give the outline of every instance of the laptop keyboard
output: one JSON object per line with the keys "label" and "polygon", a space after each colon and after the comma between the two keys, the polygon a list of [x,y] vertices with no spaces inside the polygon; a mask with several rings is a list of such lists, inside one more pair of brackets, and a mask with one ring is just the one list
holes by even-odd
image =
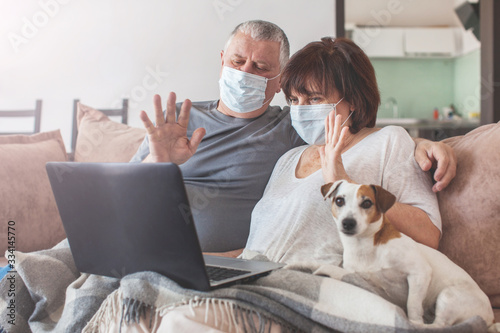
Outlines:
{"label": "laptop keyboard", "polygon": [[246,270],[241,270],[228,268],[216,266],[206,266],[206,270],[210,281],[220,281],[226,279],[235,277],[249,273],[251,272]]}

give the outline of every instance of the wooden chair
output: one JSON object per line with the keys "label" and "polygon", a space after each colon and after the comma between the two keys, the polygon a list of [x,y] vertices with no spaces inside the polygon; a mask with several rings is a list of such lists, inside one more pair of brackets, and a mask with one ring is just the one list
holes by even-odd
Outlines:
{"label": "wooden chair", "polygon": [[23,132],[0,132],[0,135],[24,134],[32,134],[39,133],[40,131],[41,120],[42,100],[36,100],[36,105],[34,110],[28,110],[0,111],[0,118],[5,117],[11,118],[28,117],[34,117],[34,126],[33,131]]}
{"label": "wooden chair", "polygon": [[[121,116],[121,123],[126,124],[128,123],[128,99],[122,99],[122,108],[116,109],[97,109],[108,116]],[[70,159],[73,160],[74,158],[74,154],[76,147],[76,142],[78,133],[77,122],[77,108],[79,99],[75,99],[73,103],[73,114],[72,137],[72,153],[68,154]]]}

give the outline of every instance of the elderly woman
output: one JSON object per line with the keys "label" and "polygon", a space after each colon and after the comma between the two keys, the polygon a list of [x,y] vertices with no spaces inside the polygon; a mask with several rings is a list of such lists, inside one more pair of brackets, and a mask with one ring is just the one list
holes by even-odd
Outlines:
{"label": "elderly woman", "polygon": [[310,43],[292,57],[282,73],[282,88],[291,106],[292,125],[308,145],[292,149],[280,158],[267,185],[264,195],[253,210],[250,234],[243,257],[251,256],[253,251],[266,255],[270,260],[288,263],[306,261],[334,264],[340,264],[342,259],[342,248],[331,212],[331,204],[323,200],[320,190],[322,184],[342,179],[357,183],[380,185],[397,196],[397,203],[387,212],[387,216],[398,229],[417,241],[436,248],[440,239],[441,223],[437,200],[432,190],[431,176],[420,169],[414,158],[415,143],[403,128],[391,126],[380,129],[374,128],[380,97],[374,70],[366,54],[350,40],[343,38],[324,38],[320,41]]}

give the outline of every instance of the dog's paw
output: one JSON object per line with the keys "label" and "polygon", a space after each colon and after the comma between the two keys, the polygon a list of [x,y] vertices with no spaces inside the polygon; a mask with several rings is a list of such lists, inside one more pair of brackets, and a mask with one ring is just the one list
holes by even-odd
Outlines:
{"label": "dog's paw", "polygon": [[410,323],[414,326],[418,328],[421,328],[427,326],[424,322],[422,318],[418,319],[409,319]]}
{"label": "dog's paw", "polygon": [[500,333],[500,323],[495,323],[491,325],[488,328],[488,333]]}
{"label": "dog's paw", "polygon": [[420,309],[416,309],[408,308],[408,318],[411,323],[416,326],[419,327],[425,326],[423,317],[422,312]]}
{"label": "dog's paw", "polygon": [[424,310],[419,301],[415,302],[410,301],[411,290],[409,291],[410,295],[408,296],[407,309],[408,318],[412,323],[423,324],[424,322],[424,317],[423,319],[424,311]]}

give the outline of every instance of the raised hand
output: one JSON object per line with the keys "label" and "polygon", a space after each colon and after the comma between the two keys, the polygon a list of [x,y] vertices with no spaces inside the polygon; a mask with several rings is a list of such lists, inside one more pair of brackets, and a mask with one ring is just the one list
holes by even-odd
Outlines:
{"label": "raised hand", "polygon": [[141,111],[140,117],[148,134],[150,153],[145,160],[145,162],[171,162],[177,164],[181,164],[187,161],[196,151],[198,146],[206,132],[204,128],[198,128],[193,133],[190,140],[187,136],[187,130],[192,102],[186,99],[183,103],[177,121],[176,118],[176,94],[172,92],[168,95],[166,111],[166,118],[163,113],[161,98],[158,94],[154,96],[155,124],[152,123],[145,111]]}
{"label": "raised hand", "polygon": [[338,180],[344,179],[348,181],[351,181],[346,172],[342,160],[341,155],[346,143],[346,139],[349,129],[347,126],[341,129],[342,117],[340,114],[335,117],[334,111],[332,111],[325,120],[325,145],[319,149],[322,167],[323,176],[325,183],[334,182]]}

